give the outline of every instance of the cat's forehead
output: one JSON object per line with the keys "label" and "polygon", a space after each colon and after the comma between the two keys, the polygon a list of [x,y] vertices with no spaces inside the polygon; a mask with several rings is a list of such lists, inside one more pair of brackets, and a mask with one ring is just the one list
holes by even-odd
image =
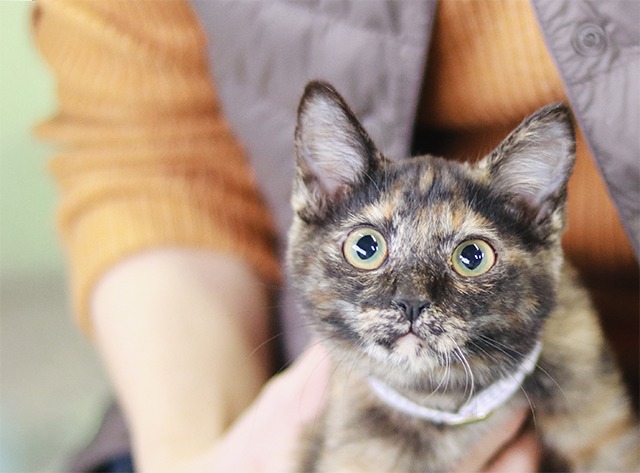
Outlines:
{"label": "cat's forehead", "polygon": [[410,228],[410,234],[418,238],[430,237],[457,232],[471,234],[491,226],[491,222],[485,217],[474,210],[469,197],[471,193],[469,188],[477,184],[480,178],[476,170],[468,166],[429,158],[413,158],[402,163],[397,163],[387,170],[382,180],[376,186],[375,198],[370,200],[356,213],[350,215],[348,224],[355,224],[363,220],[375,226],[391,226],[396,229],[406,227]]}

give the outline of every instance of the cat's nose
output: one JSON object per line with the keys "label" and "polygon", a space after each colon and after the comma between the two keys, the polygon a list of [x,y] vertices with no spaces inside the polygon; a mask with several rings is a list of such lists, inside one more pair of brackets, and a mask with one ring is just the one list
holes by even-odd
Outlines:
{"label": "cat's nose", "polygon": [[412,323],[419,317],[422,312],[430,307],[431,302],[423,300],[402,299],[398,299],[393,301],[393,305],[397,308],[402,311],[405,317]]}

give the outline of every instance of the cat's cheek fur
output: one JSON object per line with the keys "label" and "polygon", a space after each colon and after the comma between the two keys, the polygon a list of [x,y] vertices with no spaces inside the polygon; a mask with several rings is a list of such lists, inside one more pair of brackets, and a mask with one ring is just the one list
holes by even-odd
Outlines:
{"label": "cat's cheek fur", "polygon": [[454,315],[444,313],[438,310],[428,311],[414,323],[414,332],[436,353],[442,355],[446,355],[465,346],[468,336],[469,324],[461,318]]}

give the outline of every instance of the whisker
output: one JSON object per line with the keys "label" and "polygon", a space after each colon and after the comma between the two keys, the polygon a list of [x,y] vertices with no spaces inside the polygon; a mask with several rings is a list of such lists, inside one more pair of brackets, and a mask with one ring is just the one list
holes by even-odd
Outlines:
{"label": "whisker", "polygon": [[353,373],[357,368],[358,363],[367,355],[362,351],[357,351],[357,358],[352,360],[351,365],[347,371],[345,382],[345,386],[348,385],[350,379]]}
{"label": "whisker", "polygon": [[259,351],[265,347],[270,343],[283,336],[285,332],[281,331],[280,332],[274,335],[261,343],[254,348],[251,352],[248,357],[251,358]]}
{"label": "whisker", "polygon": [[470,344],[483,353],[486,357],[488,359],[497,364],[499,368],[501,376],[505,376],[510,375],[510,373],[509,369],[508,369],[498,365],[500,365],[500,361],[497,357],[490,353],[486,351],[486,350],[476,343],[472,341],[469,341]]}
{"label": "whisker", "polygon": [[[534,424],[534,430],[538,431],[537,430],[537,422],[535,408],[533,403],[530,397],[526,391],[523,384],[520,384],[520,389],[523,393],[527,401],[532,415],[532,419]],[[472,341],[469,342],[479,350],[482,351],[488,358],[497,362],[499,361],[495,356],[489,353],[480,346]],[[507,369],[501,369],[501,375],[506,376],[514,377],[513,373]],[[490,343],[492,340],[484,340]]]}
{"label": "whisker", "polygon": [[447,384],[449,380],[450,368],[450,364],[449,355],[448,352],[445,356],[445,369],[440,380],[437,385],[429,395],[426,399],[428,399],[440,390],[441,387],[445,387],[443,393],[445,393],[447,388]]}
{"label": "whisker", "polygon": [[446,352],[446,358],[445,356],[446,366],[445,374],[446,376],[446,383],[444,389],[443,394],[446,394],[449,384],[451,380],[451,367],[452,363],[451,358],[451,354],[448,352]]}
{"label": "whisker", "polygon": [[[326,358],[330,357],[334,359],[330,354],[337,349],[334,347],[326,352],[325,356],[319,362],[311,371],[309,375],[309,380],[313,372]],[[319,416],[315,416],[309,428],[311,432],[315,432],[317,427],[317,421],[321,419],[321,416],[317,415]],[[330,382],[324,387],[323,397],[328,399],[330,395]],[[317,346],[323,342],[317,340],[309,344],[309,347]],[[336,369],[335,367],[331,375],[332,376]]]}
{"label": "whisker", "polygon": [[[484,335],[479,335],[482,339],[514,361],[517,361],[514,356],[513,356],[505,350],[509,350],[521,357],[525,357],[526,355],[512,348],[505,345],[498,341]],[[541,366],[537,361],[535,366],[556,386],[563,397],[567,400],[569,399],[563,389],[550,373],[543,368]]]}
{"label": "whisker", "polygon": [[382,192],[378,185],[372,177],[366,172],[364,172],[365,177],[371,182],[378,192],[378,193],[382,193]]}
{"label": "whisker", "polygon": [[537,424],[536,411],[533,403],[530,397],[524,388],[524,384],[520,384],[520,388],[528,402],[531,413],[534,426],[534,430],[537,434],[538,429],[537,428]]}
{"label": "whisker", "polygon": [[467,360],[459,346],[456,346],[453,352],[461,363],[464,369],[466,377],[465,380],[465,390],[463,396],[467,394],[467,389],[469,388],[466,402],[469,402],[473,396],[475,389],[475,381],[474,377],[473,372]]}

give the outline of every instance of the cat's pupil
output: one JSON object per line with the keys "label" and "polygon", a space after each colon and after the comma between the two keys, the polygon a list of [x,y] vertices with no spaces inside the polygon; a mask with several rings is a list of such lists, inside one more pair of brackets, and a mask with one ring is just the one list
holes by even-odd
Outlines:
{"label": "cat's pupil", "polygon": [[475,244],[470,244],[463,248],[459,255],[459,259],[462,264],[470,270],[474,270],[481,264],[484,257],[484,254],[480,248]]}
{"label": "cat's pupil", "polygon": [[373,235],[366,235],[361,237],[353,247],[356,253],[360,259],[365,260],[370,258],[375,255],[378,250],[378,243]]}

